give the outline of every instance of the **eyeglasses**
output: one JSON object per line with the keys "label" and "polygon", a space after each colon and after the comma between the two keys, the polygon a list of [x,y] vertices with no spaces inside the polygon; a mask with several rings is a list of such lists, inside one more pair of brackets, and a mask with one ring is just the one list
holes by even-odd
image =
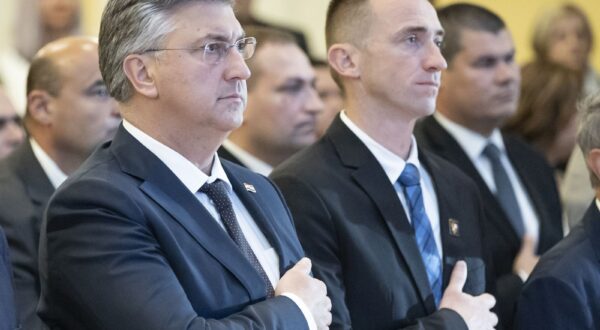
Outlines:
{"label": "eyeglasses", "polygon": [[202,50],[203,61],[209,64],[216,64],[222,61],[228,54],[231,48],[234,48],[242,57],[245,61],[253,56],[256,46],[256,39],[253,37],[247,37],[238,40],[231,44],[226,42],[218,41],[208,43],[201,47],[197,48],[159,48],[146,50],[142,53],[148,52],[152,52],[172,50],[178,50],[197,51]]}
{"label": "eyeglasses", "polygon": [[16,125],[20,126],[21,124],[21,118],[17,115],[13,115],[15,116],[0,117],[0,130],[4,129],[8,124],[12,122],[13,123]]}

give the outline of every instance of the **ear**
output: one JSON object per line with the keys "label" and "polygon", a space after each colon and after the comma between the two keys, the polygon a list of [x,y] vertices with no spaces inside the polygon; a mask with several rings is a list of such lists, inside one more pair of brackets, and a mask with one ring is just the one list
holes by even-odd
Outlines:
{"label": "ear", "polygon": [[350,44],[345,43],[341,44],[335,44],[330,47],[328,53],[328,61],[331,67],[342,77],[359,78],[360,76],[360,71],[359,60],[360,56],[357,48]]}
{"label": "ear", "polygon": [[586,162],[588,166],[588,167],[594,174],[599,180],[600,178],[600,149],[596,148],[593,148],[586,156]]}
{"label": "ear", "polygon": [[52,122],[52,116],[53,110],[50,104],[52,97],[47,91],[39,90],[32,90],[27,96],[27,111],[33,120],[41,125],[45,126],[49,126]]}
{"label": "ear", "polygon": [[151,59],[147,56],[136,54],[130,54],[123,60],[123,68],[124,72],[132,86],[138,93],[150,98],[156,98],[158,95],[158,91],[155,82],[151,73],[152,66]]}

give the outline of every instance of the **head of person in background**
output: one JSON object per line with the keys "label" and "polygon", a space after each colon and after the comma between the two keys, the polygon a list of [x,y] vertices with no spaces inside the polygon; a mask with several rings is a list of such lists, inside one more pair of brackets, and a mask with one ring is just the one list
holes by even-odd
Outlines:
{"label": "head of person in background", "polygon": [[449,15],[440,18],[446,31],[446,36],[442,51],[448,63],[448,69],[443,73],[437,105],[438,111],[450,120],[483,136],[488,136],[505,122],[516,110],[519,96],[520,74],[519,67],[515,60],[515,47],[511,34],[501,19],[494,14],[469,5],[456,5],[452,8],[464,6],[465,10],[444,11],[458,13],[472,11],[474,17],[490,16],[486,19],[465,19],[466,14],[456,15],[456,19]]}
{"label": "head of person in background", "polygon": [[[301,149],[315,142],[317,138],[317,118],[324,108],[315,88],[316,77],[307,55],[297,44],[291,35],[277,30],[254,26],[245,26],[246,35],[256,36],[257,46],[254,56],[247,63],[253,75],[247,80],[248,92],[248,100],[241,127],[233,131],[223,147],[229,151],[244,165],[262,174],[269,174],[271,169]],[[221,153],[222,157],[229,158]]]}
{"label": "head of person in background", "polygon": [[17,50],[25,59],[31,60],[38,50],[44,45],[56,39],[80,33],[81,0],[20,0],[17,9],[17,19],[15,20],[14,35],[13,39]]}
{"label": "head of person in background", "polygon": [[548,162],[559,171],[563,171],[576,143],[577,112],[576,105],[581,93],[582,79],[579,71],[575,71],[561,65],[542,62],[532,62],[522,68],[521,73],[522,79],[520,97],[516,114],[508,120],[504,129],[521,137],[526,141],[539,149],[545,156]]}
{"label": "head of person in background", "polygon": [[25,136],[25,134],[21,124],[21,119],[16,112],[16,111],[8,97],[0,87],[0,159],[7,157],[9,154],[21,144]]}
{"label": "head of person in background", "polygon": [[324,105],[324,110],[317,118],[317,133],[320,137],[323,135],[335,117],[343,107],[343,98],[341,90],[332,77],[329,66],[326,62],[318,60],[313,60],[312,64],[316,75],[316,89]]}
{"label": "head of person in background", "polygon": [[44,46],[33,59],[27,80],[27,110],[24,121],[27,130],[31,138],[55,163],[67,175],[74,171],[89,155],[97,145],[112,138],[120,121],[120,116],[117,110],[116,103],[110,96],[101,76],[98,63],[98,44],[96,39],[85,37],[69,37],[59,39]]}

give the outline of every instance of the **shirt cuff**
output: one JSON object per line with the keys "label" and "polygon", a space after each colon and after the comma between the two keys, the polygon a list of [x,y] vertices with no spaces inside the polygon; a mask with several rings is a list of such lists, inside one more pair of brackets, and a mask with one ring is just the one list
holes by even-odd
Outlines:
{"label": "shirt cuff", "polygon": [[315,322],[314,318],[307,305],[296,295],[292,293],[286,292],[280,294],[290,299],[298,306],[305,318],[307,322],[309,329],[310,330],[317,330],[316,322]]}

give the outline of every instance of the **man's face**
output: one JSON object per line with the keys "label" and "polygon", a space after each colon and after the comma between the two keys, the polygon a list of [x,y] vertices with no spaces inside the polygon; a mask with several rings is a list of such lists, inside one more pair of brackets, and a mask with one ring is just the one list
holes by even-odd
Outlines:
{"label": "man's face", "polygon": [[260,48],[251,60],[260,72],[249,94],[247,111],[243,125],[251,133],[253,142],[257,145],[274,151],[292,153],[313,143],[317,139],[316,124],[317,115],[323,110],[323,105],[315,88],[315,74],[307,57],[301,49],[294,44],[285,44],[269,43]]}
{"label": "man's face", "polygon": [[323,135],[335,117],[342,108],[343,106],[343,99],[340,89],[331,76],[329,67],[325,66],[320,66],[315,68],[316,78],[316,88],[320,97],[324,104],[324,110],[317,118],[317,130],[319,135]]}
{"label": "man's face", "polygon": [[75,18],[77,17],[79,9],[79,0],[40,0],[39,3],[42,21],[47,28],[54,30],[63,30],[72,28],[75,22]]}
{"label": "man's face", "polygon": [[587,59],[590,49],[590,45],[584,31],[584,24],[580,18],[574,15],[568,15],[556,21],[552,28],[552,32],[548,56],[551,61],[564,65],[574,70],[582,70],[587,64]]}
{"label": "man's face", "polygon": [[[226,56],[217,63],[209,63],[203,60],[203,51],[176,50],[160,52],[154,66],[149,69],[158,92],[158,99],[165,110],[159,114],[162,125],[178,132],[182,136],[189,135],[198,130],[225,134],[241,125],[247,96],[245,80],[250,77],[250,72],[241,54],[231,47]],[[223,41],[232,44],[243,37],[243,31],[230,6],[217,3],[203,3],[194,2],[180,6],[174,11],[171,18],[175,25],[175,30],[169,34],[162,48],[199,48],[210,42]]]}
{"label": "man's face", "polygon": [[7,96],[0,89],[0,159],[4,158],[7,156],[16,148],[21,144],[24,138],[24,132],[20,124],[20,120],[13,106]]}
{"label": "man's face", "polygon": [[512,115],[516,109],[519,95],[520,77],[519,68],[514,58],[515,52],[514,44],[509,32],[505,29],[495,33],[465,29],[461,31],[461,50],[456,54],[442,78],[440,101],[444,101],[439,105],[451,118],[464,126],[484,134],[488,134],[503,123],[505,119]]}
{"label": "man's face", "polygon": [[120,122],[120,117],[116,107],[116,103],[109,95],[100,73],[98,62],[98,47],[94,42],[85,42],[70,47],[56,54],[55,62],[61,75],[62,87],[57,97],[50,96],[48,107],[53,117],[52,121],[53,129],[59,147],[81,155],[89,154],[100,143],[112,138]]}
{"label": "man's face", "polygon": [[447,66],[440,52],[439,46],[442,40],[443,31],[433,6],[424,0],[371,0],[372,22],[364,45],[360,47],[360,77],[365,94],[380,112],[402,113],[409,121],[431,114],[434,110],[440,79],[440,71]]}

